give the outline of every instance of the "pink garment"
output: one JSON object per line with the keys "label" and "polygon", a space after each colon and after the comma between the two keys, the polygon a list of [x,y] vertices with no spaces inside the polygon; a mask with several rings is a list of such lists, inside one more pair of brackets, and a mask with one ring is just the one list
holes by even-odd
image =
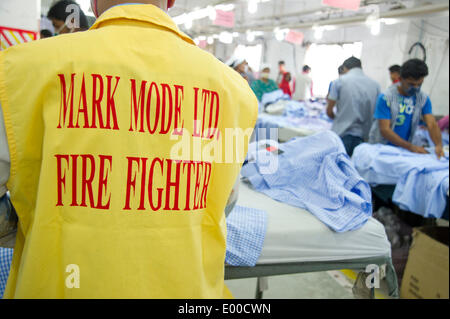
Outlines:
{"label": "pink garment", "polygon": [[441,131],[445,130],[445,129],[449,128],[449,115],[446,116],[440,120],[438,122],[438,126],[440,127]]}

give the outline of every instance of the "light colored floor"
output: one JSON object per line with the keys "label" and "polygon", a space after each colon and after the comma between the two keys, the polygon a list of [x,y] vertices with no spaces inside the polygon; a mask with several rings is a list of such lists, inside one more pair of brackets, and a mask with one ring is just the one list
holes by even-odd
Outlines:
{"label": "light colored floor", "polygon": [[[264,292],[263,299],[355,299],[352,289],[357,274],[351,271],[335,271],[308,273],[291,275],[276,276],[268,278],[268,290]],[[257,278],[248,279],[227,280],[226,284],[236,299],[254,299],[255,297]],[[376,292],[376,299],[384,299],[388,298],[385,282],[381,280],[381,287]]]}

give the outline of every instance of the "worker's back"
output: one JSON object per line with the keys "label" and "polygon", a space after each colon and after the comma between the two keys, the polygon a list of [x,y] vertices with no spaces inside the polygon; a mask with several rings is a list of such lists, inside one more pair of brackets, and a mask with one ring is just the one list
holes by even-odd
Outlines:
{"label": "worker's back", "polygon": [[[221,298],[225,296],[224,267],[226,235],[224,209],[247,148],[231,163],[219,163],[226,158],[225,128],[252,128],[256,119],[257,101],[246,81],[209,54],[197,48],[192,41],[180,32],[164,11],[150,5],[115,6],[103,14],[90,31],[43,40],[9,49],[0,55],[0,101],[4,112],[11,159],[11,174],[8,187],[20,221],[12,267],[5,298]],[[217,155],[214,161],[209,154]]]}
{"label": "worker's back", "polygon": [[378,83],[367,76],[363,72],[360,68],[354,68],[334,82],[339,87],[338,91],[337,112],[333,125],[333,129],[339,136],[350,135],[357,136],[367,140],[372,123],[375,106],[377,98],[380,93],[380,87]]}

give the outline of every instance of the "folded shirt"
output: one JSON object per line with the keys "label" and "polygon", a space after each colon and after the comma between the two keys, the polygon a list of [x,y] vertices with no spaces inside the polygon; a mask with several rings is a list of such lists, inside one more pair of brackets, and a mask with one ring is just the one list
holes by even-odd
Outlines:
{"label": "folded shirt", "polygon": [[402,209],[418,214],[425,217],[441,218],[445,209],[449,188],[449,163],[448,156],[438,159],[434,152],[433,148],[427,149],[430,154],[420,154],[414,153],[402,148],[388,145],[376,144],[368,144],[364,143],[355,148],[352,160],[361,175],[372,185],[395,185],[392,201]]}
{"label": "folded shirt", "polygon": [[295,138],[288,142],[280,145],[277,151],[268,151],[266,145],[272,142],[264,141],[259,141],[257,146],[253,145],[249,146],[248,161],[241,170],[241,174],[250,181],[254,189],[263,193],[276,200],[298,207],[306,209],[334,231],[343,232],[357,229],[364,225],[372,213],[371,191],[369,186],[360,176],[347,155],[341,140],[336,134],[330,131],[326,131],[302,138]]}
{"label": "folded shirt", "polygon": [[3,296],[5,290],[9,274],[12,260],[13,253],[13,249],[0,247],[0,300]]}
{"label": "folded shirt", "polygon": [[247,266],[252,267],[256,265],[262,250],[267,227],[267,212],[256,209],[239,206],[236,206],[227,218],[227,235],[226,264],[234,266]]}
{"label": "folded shirt", "polygon": [[420,154],[414,153],[402,148],[389,145],[363,143],[355,148],[352,158],[353,163],[361,176],[371,185],[396,185],[402,176],[408,173],[410,170],[415,168],[421,170],[426,168],[430,169],[448,169],[448,158],[441,158],[440,161],[431,149],[429,154]]}

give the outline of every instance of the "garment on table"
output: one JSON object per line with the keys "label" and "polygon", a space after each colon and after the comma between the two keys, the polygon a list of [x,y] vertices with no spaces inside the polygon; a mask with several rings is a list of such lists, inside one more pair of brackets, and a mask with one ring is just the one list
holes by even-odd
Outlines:
{"label": "garment on table", "polygon": [[[177,155],[170,152],[180,142],[175,133],[187,136],[189,144],[224,135],[225,129],[234,128],[245,131],[254,127],[257,115],[257,100],[247,83],[239,74],[196,46],[193,40],[180,31],[167,13],[153,5],[140,4],[113,7],[101,15],[89,32],[74,33],[16,46],[0,52],[0,99],[4,115],[11,157],[11,174],[7,185],[20,222],[17,234],[10,274],[4,298],[189,298],[226,298],[231,296],[224,283],[224,266],[226,251],[226,222],[224,209],[245,157],[247,145],[233,163],[200,162],[188,155]],[[66,284],[67,270],[72,272],[72,285],[78,283],[75,269],[79,269],[79,289]],[[194,112],[195,106],[207,101],[206,111]],[[206,121],[205,130],[194,120],[202,118]],[[217,127],[217,131],[206,129],[208,122]],[[227,149],[223,144],[219,150],[223,155]]]}
{"label": "garment on table", "polygon": [[[412,130],[412,124],[413,116],[417,99],[415,95],[410,97],[405,96],[398,94],[398,105],[399,111],[395,122],[393,131],[398,135],[404,140],[409,141]],[[378,99],[375,112],[374,117],[377,120],[383,119],[390,120],[392,119],[391,110],[386,97],[385,94],[381,94]],[[421,115],[432,114],[432,106],[429,97],[427,97],[425,104],[422,108]],[[389,145],[393,145],[392,143],[388,143]]]}
{"label": "garment on table", "polygon": [[252,89],[259,101],[261,101],[265,93],[271,93],[271,92],[279,90],[279,88],[276,82],[270,79],[266,80],[268,81],[267,83],[259,79],[250,84]]}
{"label": "garment on table", "polygon": [[[413,138],[411,143],[418,146],[427,147],[434,147],[435,145],[430,136],[429,131],[425,128],[420,127],[416,132],[415,136]],[[442,131],[441,136],[443,145],[449,145],[449,133],[445,131]]]}
{"label": "garment on table", "polygon": [[370,129],[372,125],[375,106],[377,98],[381,91],[378,83],[366,76],[360,68],[354,68],[334,82],[333,83],[328,99],[336,102],[336,107],[337,111],[334,118],[332,130],[340,136],[349,135],[360,137],[367,141],[369,135]]}
{"label": "garment on table", "polygon": [[13,254],[13,249],[0,247],[0,299],[2,299],[9,275]]}
{"label": "garment on table", "polygon": [[278,89],[277,90],[265,93],[262,95],[261,102],[260,102],[263,107],[267,107],[266,106],[277,102],[281,100],[288,100],[290,99],[288,95],[284,94],[282,90]]}
{"label": "garment on table", "polygon": [[227,218],[227,249],[225,262],[230,265],[235,266],[246,266],[251,267],[255,266],[261,253],[263,247],[267,226],[267,213],[264,211],[252,208],[244,207],[237,205]]}
{"label": "garment on table", "polygon": [[249,180],[255,189],[267,195],[276,200],[301,208],[305,208],[333,230],[337,232],[343,232],[357,229],[366,223],[372,212],[371,194],[369,185],[359,175],[346,153],[341,140],[336,134],[331,131],[327,131],[303,138],[296,138],[278,146],[280,151],[268,152],[265,146],[267,141],[259,141],[257,146],[253,143],[249,148],[248,161],[241,170],[241,175]]}
{"label": "garment on table", "polygon": [[447,129],[448,131],[449,127],[449,115],[446,116],[442,118],[442,119],[438,121],[438,125],[442,132],[443,131]]}
{"label": "garment on table", "polygon": [[440,168],[436,167],[414,168],[409,171],[400,178],[395,189],[392,200],[396,204],[402,209],[418,214],[426,218],[442,218],[447,201],[449,188],[449,166]]}
{"label": "garment on table", "polygon": [[448,167],[448,159],[444,158],[438,159],[434,153],[426,154],[420,154],[414,153],[402,148],[388,145],[364,143],[355,148],[353,155],[352,160],[356,168],[363,178],[371,185],[396,185],[400,179],[404,175],[414,168],[424,169],[426,168],[439,170]]}

